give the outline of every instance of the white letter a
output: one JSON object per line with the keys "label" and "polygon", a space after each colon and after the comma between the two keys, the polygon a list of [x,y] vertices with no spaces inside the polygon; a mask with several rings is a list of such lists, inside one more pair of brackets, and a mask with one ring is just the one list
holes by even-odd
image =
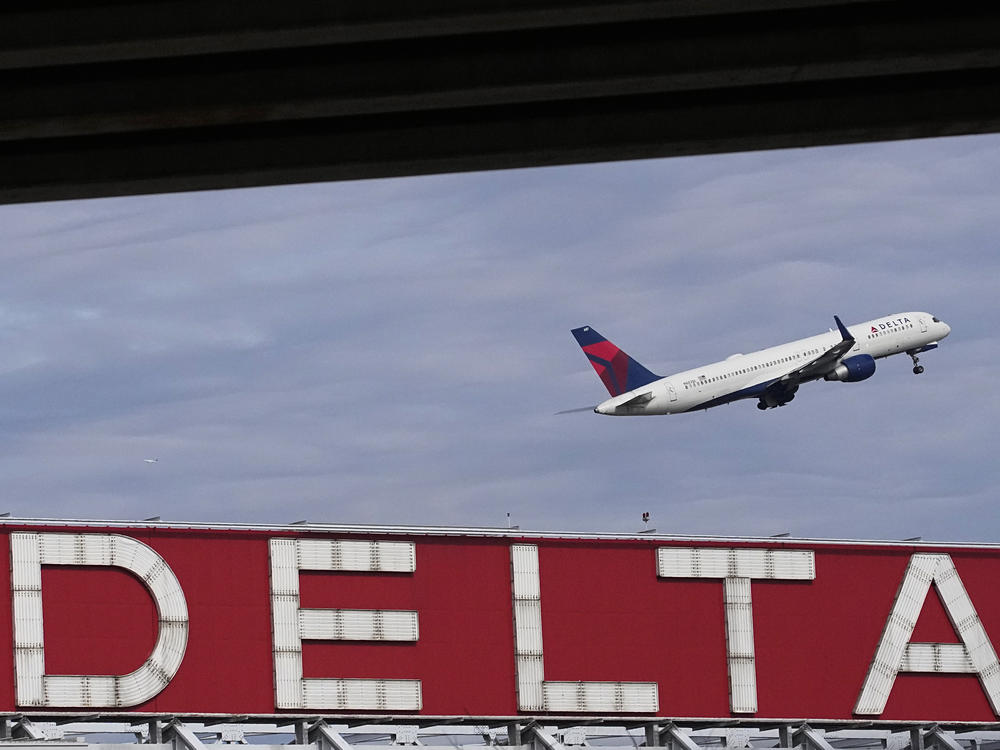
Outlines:
{"label": "white letter a", "polygon": [[[941,554],[915,554],[911,558],[854,710],[855,714],[881,714],[884,710],[898,672],[976,673],[995,714],[1000,714],[1000,665],[993,647],[949,555]],[[936,588],[950,621],[963,643],[911,643],[910,639],[932,582]]]}

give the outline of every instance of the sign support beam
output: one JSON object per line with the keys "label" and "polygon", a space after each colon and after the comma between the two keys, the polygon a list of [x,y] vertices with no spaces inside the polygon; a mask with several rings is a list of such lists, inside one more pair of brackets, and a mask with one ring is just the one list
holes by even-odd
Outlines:
{"label": "sign support beam", "polygon": [[[953,733],[943,731],[939,726],[936,725],[926,733],[926,739],[929,739],[933,745],[938,750],[964,750],[963,746],[958,742]],[[919,733],[920,730],[913,730]]]}
{"label": "sign support beam", "polygon": [[671,723],[665,727],[663,734],[667,740],[667,747],[671,750],[700,750],[699,746],[693,740],[690,735],[685,732],[674,723]]}
{"label": "sign support beam", "polygon": [[207,748],[195,734],[192,730],[181,722],[175,719],[166,726],[163,732],[163,737],[164,741],[172,744],[175,750],[208,750]]}

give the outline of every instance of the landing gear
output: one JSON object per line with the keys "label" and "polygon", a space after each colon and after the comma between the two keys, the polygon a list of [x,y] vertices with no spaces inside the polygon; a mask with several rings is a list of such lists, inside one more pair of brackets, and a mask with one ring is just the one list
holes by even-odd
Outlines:
{"label": "landing gear", "polygon": [[776,408],[784,406],[794,399],[799,384],[795,383],[781,387],[772,386],[762,394],[757,404],[757,408],[763,411],[771,408]]}
{"label": "landing gear", "polygon": [[786,396],[783,400],[773,403],[769,403],[763,398],[758,402],[757,407],[760,410],[766,410],[772,408],[778,408],[784,406],[794,398],[794,394]]}
{"label": "landing gear", "polygon": [[918,364],[919,362],[919,358],[915,352],[908,352],[913,362],[914,366],[912,370],[914,375],[918,375],[924,372],[924,367]]}
{"label": "landing gear", "polygon": [[924,372],[924,367],[919,365],[917,365],[913,367],[913,372],[916,376]]}

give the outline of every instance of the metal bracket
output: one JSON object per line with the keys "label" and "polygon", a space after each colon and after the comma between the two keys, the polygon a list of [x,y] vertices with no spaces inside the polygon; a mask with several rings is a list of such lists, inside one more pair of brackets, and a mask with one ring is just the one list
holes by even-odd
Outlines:
{"label": "metal bracket", "polygon": [[309,742],[319,742],[320,750],[353,750],[353,746],[338,732],[332,729],[324,720],[320,719],[308,729],[307,736]]}
{"label": "metal bracket", "polygon": [[296,745],[305,745],[310,743],[308,736],[309,726],[308,721],[304,720],[296,720],[293,726],[294,732],[294,741]]}
{"label": "metal bracket", "polygon": [[783,724],[778,727],[778,746],[782,748],[790,748],[794,746],[792,739],[794,728],[792,725]]}
{"label": "metal bracket", "polygon": [[162,737],[164,741],[173,744],[175,750],[207,750],[207,748],[195,734],[192,730],[181,722],[175,719],[170,722],[163,728]]}
{"label": "metal bracket", "polygon": [[646,747],[660,747],[660,734],[661,728],[656,724],[648,724],[644,726],[645,742]]}
{"label": "metal bracket", "polygon": [[793,745],[804,744],[807,750],[835,750],[820,732],[808,726],[808,724],[803,724],[793,735]]}
{"label": "metal bracket", "polygon": [[220,730],[219,743],[224,744],[248,744],[243,727],[236,725],[223,725]]}
{"label": "metal bracket", "polygon": [[725,747],[730,748],[742,749],[750,747],[749,741],[752,731],[745,728],[725,728]]}
{"label": "metal bracket", "polygon": [[507,725],[507,730],[508,746],[520,746],[522,743],[522,726],[518,723],[511,723]]}
{"label": "metal bracket", "polygon": [[419,730],[419,726],[407,725],[396,725],[392,745],[399,746],[412,746],[423,744],[418,740]]}
{"label": "metal bracket", "polygon": [[139,728],[138,733],[143,739],[141,740],[148,744],[163,744],[163,727],[158,719],[151,719],[146,724]]}
{"label": "metal bracket", "polygon": [[661,736],[666,740],[667,745],[670,750],[700,750],[699,746],[695,743],[692,737],[675,724],[671,723],[664,727],[664,729]]}
{"label": "metal bracket", "polygon": [[942,730],[939,726],[935,725],[925,734],[925,740],[930,740],[930,742],[940,750],[964,750],[963,746],[958,741],[952,733]]}
{"label": "metal bracket", "polygon": [[16,739],[45,740],[46,737],[43,729],[32,722],[29,718],[23,717],[14,723],[11,728],[10,737]]}
{"label": "metal bracket", "polygon": [[565,746],[558,742],[554,736],[542,729],[540,725],[534,724],[529,729],[533,742],[537,748],[540,746],[539,750],[565,750]]}

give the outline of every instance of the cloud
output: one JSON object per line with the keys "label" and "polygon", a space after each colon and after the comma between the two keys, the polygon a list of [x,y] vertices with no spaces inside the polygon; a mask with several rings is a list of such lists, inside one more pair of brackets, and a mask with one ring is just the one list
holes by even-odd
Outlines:
{"label": "cloud", "polygon": [[[635,531],[648,510],[660,532],[888,537],[943,534],[953,540],[996,538],[992,493],[999,475],[991,455],[1000,403],[994,388],[997,202],[1000,138],[989,136],[472,174],[0,207],[0,435],[5,500],[14,514],[276,522],[303,519],[343,522],[504,525],[507,511],[522,528]],[[747,402],[695,414],[641,420],[552,413],[602,401],[604,391],[567,331],[590,323],[656,372],[666,373],[825,330],[836,312],[850,322],[910,309],[931,309],[955,330],[915,379],[906,359],[883,360],[869,382],[807,384],[791,406],[762,414]]]}

